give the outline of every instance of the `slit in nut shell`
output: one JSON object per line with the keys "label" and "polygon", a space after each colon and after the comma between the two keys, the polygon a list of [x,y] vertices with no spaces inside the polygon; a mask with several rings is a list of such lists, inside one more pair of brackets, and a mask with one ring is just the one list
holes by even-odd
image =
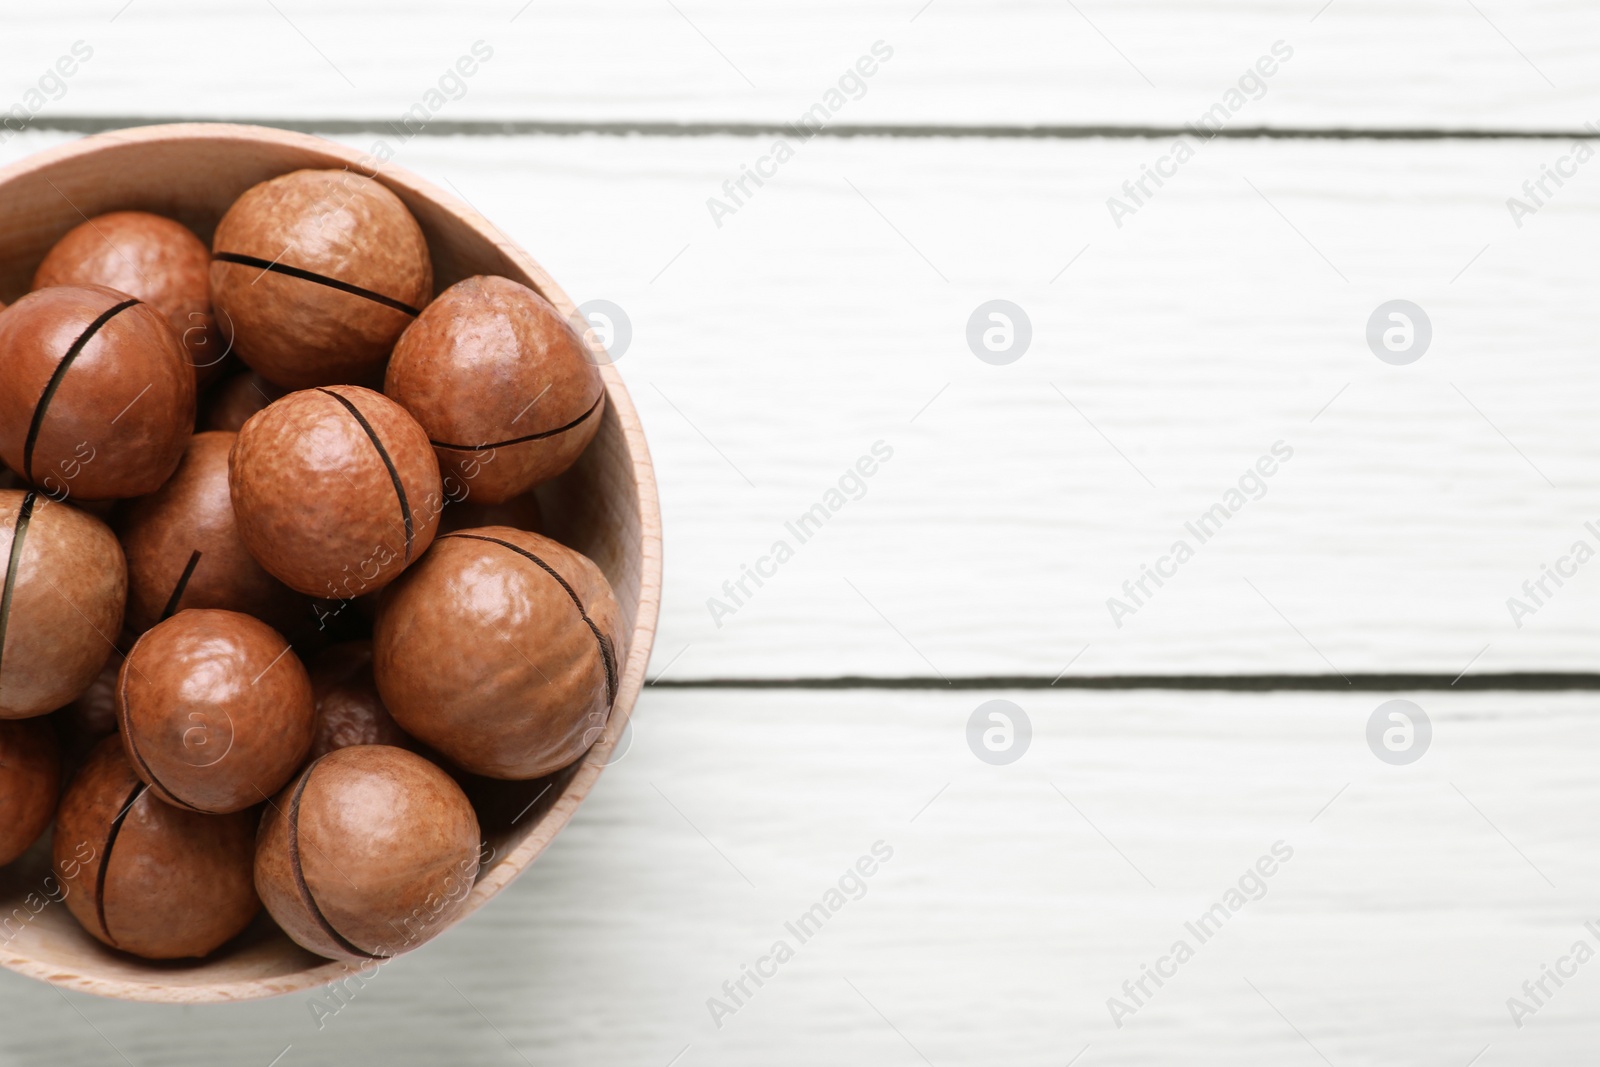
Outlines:
{"label": "slit in nut shell", "polygon": [[215,230],[210,278],[217,315],[232,325],[235,351],[244,362],[267,379],[289,389],[362,382],[379,373],[396,340],[427,303],[434,283],[430,255],[422,230],[399,197],[377,181],[349,171],[300,170],[268,180],[246,191],[230,208]]}
{"label": "slit in nut shell", "polygon": [[315,761],[268,806],[261,823],[255,857],[255,882],[263,903],[279,926],[301,947],[328,958],[358,962],[376,961],[409,951],[440,933],[462,913],[479,870],[481,841],[476,816],[463,791],[444,771],[412,752],[382,744],[341,748]]}
{"label": "slit in nut shell", "polygon": [[146,212],[117,211],[86,220],[63,236],[49,251],[33,277],[32,290],[73,285],[98,285],[112,288],[151,305],[163,314],[182,345],[197,384],[204,384],[217,372],[228,353],[228,341],[218,329],[212,310],[209,276],[210,253],[206,245],[190,230],[175,220]]}
{"label": "slit in nut shell", "polygon": [[122,628],[127,582],[124,554],[112,531],[97,518],[32,491],[0,490],[0,649],[0,719],[26,718],[45,714],[75,700],[89,688],[115,650],[110,639]]}
{"label": "slit in nut shell", "polygon": [[240,432],[230,460],[230,485],[240,536],[260,565],[291,588],[311,596],[347,601],[383,588],[424,553],[434,537],[444,505],[438,465],[424,432],[406,411],[387,397],[360,387],[334,386],[293,392],[251,418]]}
{"label": "slit in nut shell", "polygon": [[92,936],[111,947],[149,959],[178,959],[206,956],[242,932],[261,908],[252,879],[255,814],[246,810],[226,815],[204,815],[164,804],[139,780],[116,738],[108,738],[95,749],[62,798],[52,843],[54,873],[68,910]]}
{"label": "slit in nut shell", "polygon": [[192,436],[175,475],[157,492],[124,504],[115,520],[127,559],[129,576],[127,626],[137,634],[186,608],[221,609],[254,615],[281,631],[310,615],[308,603],[266,572],[255,560],[240,538],[229,488],[229,458],[236,434],[208,431]]}
{"label": "slit in nut shell", "polygon": [[605,407],[605,389],[598,367],[591,362],[582,338],[549,301],[528,287],[502,277],[478,275],[451,286],[424,311],[399,340],[386,373],[384,391],[411,412],[427,432],[453,491],[458,484],[466,501],[490,504],[503,502],[561,474],[577,460],[597,432]]}
{"label": "slit in nut shell", "polygon": [[0,313],[0,405],[0,458],[26,481],[55,499],[104,500],[140,496],[157,490],[175,470],[194,425],[196,385],[181,345],[161,312],[118,291],[100,286],[46,288],[30,294]]}
{"label": "slit in nut shell", "polygon": [[484,527],[447,534],[382,597],[373,636],[375,676],[386,706],[403,729],[469,772],[497,778],[526,779],[547,775],[577,760],[603,733],[616,695],[619,665],[624,661],[619,608],[607,580],[592,560],[546,537],[506,527]]}

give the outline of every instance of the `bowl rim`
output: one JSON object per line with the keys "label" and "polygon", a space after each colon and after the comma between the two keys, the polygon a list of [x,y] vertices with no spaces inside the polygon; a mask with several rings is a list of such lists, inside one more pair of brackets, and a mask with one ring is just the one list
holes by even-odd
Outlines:
{"label": "bowl rim", "polygon": [[[628,723],[644,682],[659,614],[662,580],[662,537],[659,498],[650,454],[639,415],[613,362],[606,360],[598,368],[628,451],[640,526],[638,602],[625,665],[604,735],[582,758],[556,800],[525,837],[479,878],[452,926],[480,908],[518,877],[566,826],[599,777]],[[548,272],[499,228],[464,200],[390,161],[373,165],[373,156],[315,135],[249,124],[192,122],[138,126],[94,134],[36,152],[0,169],[0,188],[32,173],[125,144],[234,141],[242,146],[269,145],[318,154],[342,161],[353,170],[437,205],[500,250],[570,322],[577,306]],[[225,1003],[286,995],[326,985],[374,967],[330,960],[291,974],[229,980],[207,985],[164,983],[155,969],[148,982],[81,973],[25,956],[0,944],[0,967],[61,987],[115,999],[155,1003]]]}

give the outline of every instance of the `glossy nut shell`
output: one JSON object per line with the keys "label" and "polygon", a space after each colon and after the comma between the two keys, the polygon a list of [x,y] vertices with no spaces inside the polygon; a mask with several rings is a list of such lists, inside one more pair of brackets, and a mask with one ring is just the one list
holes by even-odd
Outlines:
{"label": "glossy nut shell", "polygon": [[500,277],[478,275],[451,286],[424,311],[397,344],[385,378],[385,392],[412,412],[434,443],[443,472],[466,486],[466,500],[487,503],[502,502],[562,473],[579,457],[598,429],[605,407],[605,391],[597,366],[590,362],[582,338],[548,300],[519,283]]}
{"label": "glossy nut shell", "polygon": [[107,499],[137,496],[157,490],[175,468],[195,422],[195,380],[180,343],[160,311],[109,288],[88,286],[51,288],[29,294],[0,315],[0,459],[34,485],[57,498]]}
{"label": "glossy nut shell", "polygon": [[149,303],[164,315],[183,344],[188,362],[199,383],[210,379],[227,355],[227,343],[212,314],[209,277],[210,253],[203,241],[177,221],[146,212],[121,211],[98,216],[73,228],[53,246],[34,275],[32,290],[58,286],[101,285]]}
{"label": "glossy nut shell", "polygon": [[23,721],[0,720],[0,866],[10,863],[26,851],[48,826],[55,809],[60,787],[61,765],[59,746],[51,723],[42,718]]}
{"label": "glossy nut shell", "polygon": [[590,560],[550,539],[507,527],[486,527],[442,536],[428,555],[382,597],[373,636],[375,674],[383,699],[400,727],[468,771],[496,778],[527,779],[550,773],[578,759],[602,734],[616,693],[618,665],[623,659],[618,607],[606,578]]}
{"label": "glossy nut shell", "polygon": [[109,946],[150,959],[175,959],[205,956],[241,932],[260,909],[252,878],[254,812],[207,816],[164,804],[138,779],[115,738],[108,738],[93,752],[62,798],[52,843],[55,872],[70,912],[89,933]]}
{"label": "glossy nut shell", "polygon": [[208,813],[232,813],[265,801],[296,773],[311,745],[315,717],[309,678],[301,662],[276,630],[249,616],[223,610],[185,610],[147,631],[131,649],[118,678],[117,709],[123,743],[135,772],[166,803]]}
{"label": "glossy nut shell", "polygon": [[265,569],[295,590],[313,596],[346,600],[383,588],[424,552],[435,536],[442,504],[439,469],[424,432],[400,406],[378,393],[358,387],[334,386],[292,393],[250,419],[239,434],[231,460],[232,497],[243,542]]}
{"label": "glossy nut shell", "polygon": [[219,320],[231,323],[236,354],[264,377],[289,389],[359,382],[379,373],[397,339],[428,301],[432,288],[432,264],[422,230],[398,197],[381,184],[354,172],[301,170],[263,182],[243,194],[220,221],[213,240],[212,291]]}
{"label": "glossy nut shell", "polygon": [[127,625],[135,633],[142,633],[162,619],[186,608],[215,608],[255,615],[277,628],[287,628],[295,619],[297,607],[309,619],[305,601],[268,574],[256,561],[239,536],[229,486],[229,458],[236,434],[221,432],[194,434],[173,477],[159,491],[126,504],[116,523],[128,562],[129,589]]}
{"label": "glossy nut shell", "polygon": [[336,959],[363,962],[397,955],[425,942],[450,925],[461,913],[479,868],[480,830],[470,802],[449,775],[418,755],[395,747],[374,745],[341,748],[312,763],[263,813],[254,867],[257,890],[271,915],[292,939],[311,952]]}
{"label": "glossy nut shell", "polygon": [[105,523],[67,504],[58,503],[32,491],[0,490],[0,719],[39,716],[73,701],[92,684],[113,651],[112,640],[121,629],[126,592],[126,569],[122,549]]}

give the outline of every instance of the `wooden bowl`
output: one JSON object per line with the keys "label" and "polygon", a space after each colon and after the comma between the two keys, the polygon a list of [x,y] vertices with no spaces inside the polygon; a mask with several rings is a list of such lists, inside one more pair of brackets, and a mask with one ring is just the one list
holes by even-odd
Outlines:
{"label": "wooden bowl", "polygon": [[[86,217],[121,209],[147,210],[182,220],[209,244],[216,223],[240,193],[263,180],[300,168],[346,168],[371,174],[400,196],[423,227],[433,255],[437,292],[471,274],[497,274],[528,284],[571,316],[575,305],[537,263],[468,205],[397,167],[385,166],[376,174],[361,153],[318,138],[246,125],[180,124],[106,133],[48,150],[0,171],[0,301],[12,302],[27,292],[35,268],[52,245]],[[549,534],[593,558],[614,586],[629,637],[625,670],[606,733],[585,759],[549,778],[526,782],[465,781],[495,855],[482,869],[464,915],[485,904],[530,864],[568,822],[607,762],[641,689],[658,613],[661,578],[661,531],[653,468],[635,409],[614,367],[603,365],[609,400],[598,435],[573,470],[539,490]],[[240,937],[206,960],[157,964],[106,948],[81,929],[63,904],[50,899],[48,839],[0,872],[0,965],[69,989],[127,1000],[186,1003],[235,1001],[285,994],[338,980],[355,969],[300,950],[263,915]]]}

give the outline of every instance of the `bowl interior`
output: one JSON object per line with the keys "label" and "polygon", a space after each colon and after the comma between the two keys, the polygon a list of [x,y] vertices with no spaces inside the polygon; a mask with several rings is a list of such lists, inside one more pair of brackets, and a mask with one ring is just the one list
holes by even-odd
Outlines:
{"label": "bowl interior", "polygon": [[[377,169],[358,152],[313,137],[259,128],[197,124],[147,128],[100,135],[34,156],[0,172],[0,299],[9,303],[27,292],[36,266],[56,240],[86,218],[114,210],[146,210],[179,219],[208,243],[219,219],[237,197],[259,181],[301,168],[348,168],[377,178],[399,195],[420,223],[432,251],[437,291],[474,274],[500,274],[533,287],[570,316],[574,305],[535,262],[467,205],[395,167]],[[538,490],[551,535],[592,558],[614,586],[629,640],[622,683],[606,732],[584,760],[548,778],[525,782],[471,781],[468,786],[493,855],[474,886],[466,912],[473,911],[511,881],[563,827],[602,769],[638,697],[653,634],[660,581],[659,521],[651,466],[634,409],[614,368],[604,366],[608,400],[601,427],[587,452],[567,474]],[[48,838],[0,873],[0,965],[65,986],[124,999],[178,1002],[226,1001],[283,994],[338,979],[351,968],[301,951],[263,915],[246,933],[204,961],[156,964],[108,949],[84,932],[51,891]]]}

